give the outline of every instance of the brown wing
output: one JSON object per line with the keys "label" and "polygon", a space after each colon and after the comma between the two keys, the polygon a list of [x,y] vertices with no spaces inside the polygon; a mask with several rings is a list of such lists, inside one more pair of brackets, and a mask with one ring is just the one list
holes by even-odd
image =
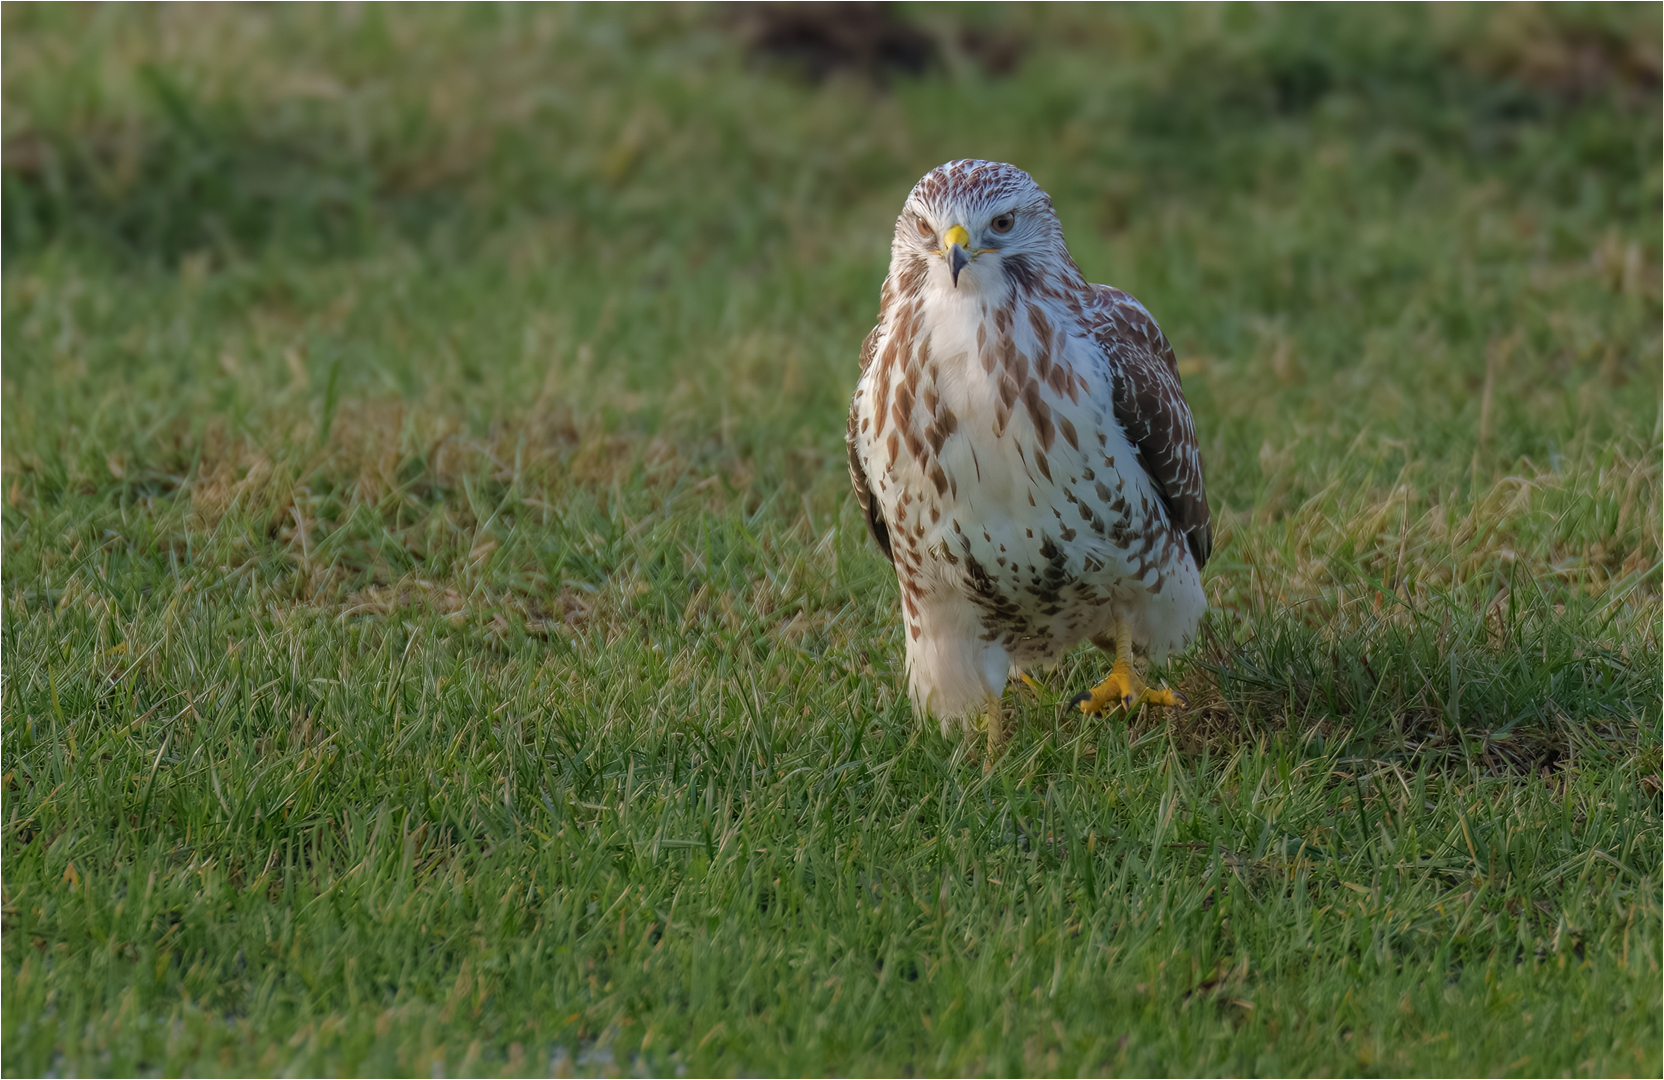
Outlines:
{"label": "brown wing", "polygon": [[1161,492],[1171,523],[1185,535],[1199,569],[1211,554],[1212,531],[1200,453],[1190,409],[1184,397],[1173,351],[1153,318],[1133,297],[1117,289],[1095,285],[1094,333],[1104,350],[1113,374],[1113,408],[1116,417]]}
{"label": "brown wing", "polygon": [[[858,422],[855,404],[853,401],[846,425],[846,441],[851,479],[861,511],[871,534],[884,555],[893,564],[895,560],[886,523],[883,518],[879,505],[873,496],[862,466],[857,448]],[[872,361],[880,330],[875,326],[864,341],[860,361],[860,369],[863,373]]]}

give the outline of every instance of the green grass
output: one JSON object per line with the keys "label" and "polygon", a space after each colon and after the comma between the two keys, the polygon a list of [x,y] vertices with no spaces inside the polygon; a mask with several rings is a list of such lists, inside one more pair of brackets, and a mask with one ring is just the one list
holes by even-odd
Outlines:
{"label": "green grass", "polygon": [[[387,7],[6,8],[4,30],[3,526],[3,1069],[6,1074],[975,1073],[1658,1075],[1660,1059],[1660,130],[1657,7],[908,9],[950,45],[935,71],[880,87],[842,75],[814,87],[745,54],[717,9]],[[970,153],[1018,162],[1051,191],[1082,269],[1139,295],[1175,340],[1202,438],[1217,525],[1205,639],[1165,673],[1191,700],[1179,715],[1089,722],[1062,707],[1104,664],[1085,649],[1011,705],[1016,733],[993,768],[908,713],[894,580],[848,498],[841,430],[896,211],[918,174]],[[1022,40],[1023,63],[995,79],[952,45],[961,20]]]}

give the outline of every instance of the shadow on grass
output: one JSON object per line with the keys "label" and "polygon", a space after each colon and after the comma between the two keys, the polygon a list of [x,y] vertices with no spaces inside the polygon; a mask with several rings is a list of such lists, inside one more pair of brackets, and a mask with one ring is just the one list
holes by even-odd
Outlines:
{"label": "shadow on grass", "polygon": [[1512,577],[1473,604],[1442,590],[1409,587],[1393,593],[1380,581],[1364,580],[1348,591],[1357,598],[1319,617],[1312,606],[1246,613],[1233,640],[1221,615],[1209,620],[1187,688],[1199,705],[1187,725],[1195,736],[1236,740],[1254,731],[1289,729],[1344,737],[1349,745],[1376,758],[1478,767],[1493,774],[1527,774],[1571,764],[1579,756],[1627,757],[1659,741],[1660,655],[1655,634],[1637,631],[1649,617],[1659,569],[1656,565],[1595,597],[1540,580]]}

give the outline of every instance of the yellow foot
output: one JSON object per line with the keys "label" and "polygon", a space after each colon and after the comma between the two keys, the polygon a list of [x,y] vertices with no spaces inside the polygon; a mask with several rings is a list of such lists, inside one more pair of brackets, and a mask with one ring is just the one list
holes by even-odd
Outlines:
{"label": "yellow foot", "polygon": [[1158,706],[1176,706],[1184,703],[1182,697],[1172,690],[1151,688],[1125,663],[1117,662],[1108,678],[1090,690],[1079,694],[1073,701],[1084,714],[1098,714],[1118,707],[1130,713],[1143,704]]}

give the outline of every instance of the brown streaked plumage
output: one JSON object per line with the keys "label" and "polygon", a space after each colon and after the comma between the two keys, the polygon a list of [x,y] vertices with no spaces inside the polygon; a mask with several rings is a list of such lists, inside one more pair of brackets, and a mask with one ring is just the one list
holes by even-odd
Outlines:
{"label": "brown streaked plumage", "polygon": [[902,594],[910,694],[917,708],[949,722],[975,716],[996,702],[1010,670],[1049,665],[1083,639],[1118,652],[1117,674],[1083,708],[1117,700],[1130,706],[1143,687],[1124,662],[1133,643],[1157,658],[1189,643],[1205,610],[1199,574],[1212,548],[1200,452],[1171,349],[1151,314],[1126,292],[1086,282],[1068,252],[1050,200],[1026,173],[1007,164],[958,160],[928,173],[913,190],[897,222],[878,323],[862,345],[860,378],[847,425],[851,476],[859,505],[877,543],[896,568]]}

